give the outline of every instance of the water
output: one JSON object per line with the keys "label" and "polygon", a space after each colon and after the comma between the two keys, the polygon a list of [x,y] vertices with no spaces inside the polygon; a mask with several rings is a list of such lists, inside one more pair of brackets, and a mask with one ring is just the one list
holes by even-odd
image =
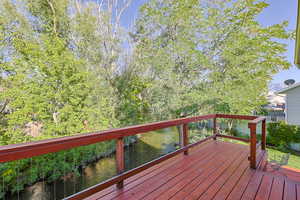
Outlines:
{"label": "water", "polygon": [[[26,188],[21,192],[7,198],[8,199],[19,199],[45,200],[60,199],[76,193],[110,178],[116,175],[116,167],[115,154],[112,154],[108,157],[104,158],[85,167],[79,176],[73,176],[73,174],[68,174],[61,179],[51,183],[43,182],[39,182]],[[125,148],[125,169],[128,170],[136,167],[175,150],[178,148],[179,138],[178,128],[173,127],[138,135],[138,139],[137,142]],[[191,123],[189,124],[195,128],[190,129],[191,142],[201,139],[212,134],[212,121],[203,121],[199,123]],[[243,135],[249,135],[248,121],[235,120],[233,128]],[[227,126],[226,121],[219,120],[218,123],[221,130],[225,130]],[[258,133],[260,129],[258,125]]]}
{"label": "water", "polygon": [[[110,178],[117,174],[116,169],[115,154],[113,154],[108,157],[102,159],[94,163],[90,164],[85,168],[83,170],[80,176],[73,176],[72,174],[68,174],[60,180],[50,183],[45,182],[40,182],[28,187],[23,191],[8,198],[9,199],[39,200],[60,199],[73,194]],[[131,169],[175,150],[179,141],[179,135],[177,127],[173,127],[138,135],[137,142],[125,148],[125,166],[126,170]]]}

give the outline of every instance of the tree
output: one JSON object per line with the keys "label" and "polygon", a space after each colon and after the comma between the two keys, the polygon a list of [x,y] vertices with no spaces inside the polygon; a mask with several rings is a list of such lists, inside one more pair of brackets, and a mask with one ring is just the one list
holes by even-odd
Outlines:
{"label": "tree", "polygon": [[[23,142],[45,138],[49,138],[115,127],[119,125],[118,120],[115,116],[116,105],[113,82],[116,76],[114,69],[119,58],[114,52],[120,44],[117,32],[112,40],[107,40],[107,33],[100,31],[104,27],[110,29],[112,22],[107,10],[102,10],[99,6],[95,7],[95,3],[86,4],[82,2],[69,0],[34,0],[22,1],[5,0],[0,2],[0,92],[0,139],[1,145]],[[86,146],[66,151],[55,153],[14,162],[5,163],[0,165],[0,172],[7,190],[13,192],[20,191],[24,186],[45,178],[52,181],[68,173],[78,174],[79,167],[113,151],[114,147],[114,141]],[[40,127],[39,134],[34,137],[27,132],[31,125],[36,125]],[[4,195],[6,191],[1,191],[0,198]]]}
{"label": "tree", "polygon": [[[236,1],[229,0],[203,1],[163,1],[151,0],[142,7],[140,17],[137,23],[136,30],[132,37],[136,43],[135,55],[140,65],[144,66],[144,76],[150,77],[153,82],[151,98],[156,113],[175,113],[177,117],[182,111],[189,113],[215,112],[248,114],[252,111],[259,108],[266,100],[267,84],[271,79],[273,74],[282,69],[287,69],[290,65],[283,54],[286,50],[284,44],[280,43],[277,39],[289,39],[291,34],[286,31],[287,22],[266,27],[262,27],[256,20],[256,16],[269,5],[260,0]],[[194,105],[189,108],[185,105]]]}
{"label": "tree", "polygon": [[85,2],[69,0],[58,1],[54,0],[44,0],[20,2],[6,0],[1,2],[1,36],[1,80],[1,86],[6,92],[1,95],[1,111],[4,106],[10,110],[3,118],[1,129],[5,132],[2,139],[6,144],[25,141],[35,138],[26,137],[26,126],[34,121],[42,125],[41,137],[49,137],[73,134],[85,131],[99,130],[118,126],[119,123],[114,111],[119,108],[117,99],[119,95],[116,82],[120,76],[119,65],[121,57],[120,50],[123,41],[120,36],[122,31],[120,27],[120,19],[124,11],[129,5],[131,1],[125,1],[124,5],[120,7],[119,2],[104,1],[100,4],[93,2]]}

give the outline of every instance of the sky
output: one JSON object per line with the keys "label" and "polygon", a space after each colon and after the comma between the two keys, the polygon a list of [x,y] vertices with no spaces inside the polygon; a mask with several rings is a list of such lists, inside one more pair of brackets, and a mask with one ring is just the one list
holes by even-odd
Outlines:
{"label": "sky", "polygon": [[[257,20],[264,26],[268,26],[279,23],[286,20],[290,22],[289,23],[288,30],[296,30],[297,8],[297,0],[265,0],[270,5],[258,16]],[[272,84],[281,83],[288,79],[294,79],[298,82],[300,82],[300,69],[296,68],[294,64],[294,57],[295,41],[291,40],[285,40],[281,41],[287,45],[287,51],[285,55],[292,66],[289,70],[285,70],[281,71],[273,76]],[[132,0],[131,6],[127,9],[122,18],[122,24],[127,27],[133,23],[133,20],[137,18],[138,14],[139,7],[149,0]]]}
{"label": "sky", "polygon": [[[297,0],[270,0],[266,1],[271,5],[263,11],[258,17],[258,21],[264,26],[273,25],[271,24],[279,23],[285,20],[289,21],[289,24],[288,29],[290,30],[294,30],[296,29],[297,17]],[[284,70],[273,76],[273,80],[272,83],[281,83],[285,80],[290,79],[294,79],[297,81],[295,82],[300,82],[300,69],[296,68],[294,64],[294,59],[295,41],[291,40],[283,42],[287,44],[287,50],[286,54],[288,61],[292,63],[292,67],[288,70]]]}

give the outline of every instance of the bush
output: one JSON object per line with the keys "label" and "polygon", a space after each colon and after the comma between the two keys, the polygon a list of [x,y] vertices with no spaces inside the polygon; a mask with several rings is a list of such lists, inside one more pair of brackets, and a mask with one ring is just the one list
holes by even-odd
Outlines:
{"label": "bush", "polygon": [[268,132],[267,143],[271,144],[278,147],[283,146],[287,147],[290,143],[299,143],[300,141],[300,127],[293,125],[289,125],[284,122],[277,122],[273,123],[269,123],[267,128]]}

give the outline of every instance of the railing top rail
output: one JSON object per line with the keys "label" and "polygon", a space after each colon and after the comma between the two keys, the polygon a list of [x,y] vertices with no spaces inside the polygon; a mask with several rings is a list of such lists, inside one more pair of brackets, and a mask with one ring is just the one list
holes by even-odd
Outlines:
{"label": "railing top rail", "polygon": [[93,144],[100,142],[138,134],[165,128],[202,120],[212,119],[216,117],[216,114],[211,114],[207,115],[190,117],[164,121],[138,125],[122,128],[113,129],[102,131],[63,137],[32,142],[18,144],[6,145],[0,147],[0,162],[5,162],[22,159],[28,158],[45,154],[52,153],[77,147],[82,146]]}
{"label": "railing top rail", "polygon": [[260,117],[257,117],[254,119],[248,122],[248,126],[250,129],[251,126],[255,126],[259,123],[267,119],[265,118],[267,117],[262,116],[258,116]]}
{"label": "railing top rail", "polygon": [[217,118],[225,118],[247,120],[253,120],[248,124],[256,124],[265,119],[265,117],[249,116],[241,115],[219,114],[211,114],[205,115],[192,117],[182,118],[171,120],[156,122],[114,129],[107,130],[69,136],[64,137],[31,142],[18,144],[6,145],[0,147],[0,163],[5,162],[28,158],[45,154],[57,152],[70,149],[77,147],[93,144],[100,142],[119,138],[148,132],[179,125],[185,124],[202,120]]}
{"label": "railing top rail", "polygon": [[257,118],[258,116],[239,115],[227,114],[216,114],[216,117],[219,118],[235,119],[246,120],[253,120]]}

